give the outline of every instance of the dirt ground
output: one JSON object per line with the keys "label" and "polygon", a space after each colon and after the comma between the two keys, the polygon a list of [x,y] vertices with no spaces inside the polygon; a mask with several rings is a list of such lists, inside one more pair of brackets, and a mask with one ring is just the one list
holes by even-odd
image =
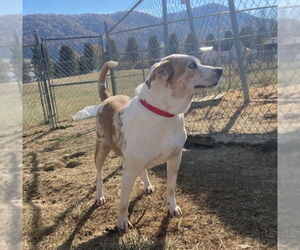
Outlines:
{"label": "dirt ground", "polygon": [[243,94],[241,90],[231,90],[220,95],[220,98],[206,101],[195,99],[190,109],[186,115],[186,126],[188,131],[205,134],[219,133],[232,134],[244,134],[253,135],[257,134],[262,135],[262,134],[269,135],[269,137],[276,137],[277,121],[277,90],[276,85],[271,85],[262,87],[255,86],[249,88],[250,101],[248,104],[244,104]]}
{"label": "dirt ground", "polygon": [[166,168],[163,164],[149,171],[150,178],[156,189],[155,194],[145,196],[140,179],[136,183],[131,198],[129,213],[134,229],[122,235],[115,228],[119,201],[121,174],[121,159],[110,153],[104,167],[104,185],[107,202],[102,208],[93,206],[94,198],[95,169],[93,161],[94,145],[94,124],[89,120],[72,126],[47,133],[40,132],[24,137],[23,170],[23,215],[24,249],[276,249],[277,239],[277,155],[276,146],[270,144],[250,147],[234,145],[224,145],[216,147],[202,147],[188,144],[184,151],[177,184],[177,200],[183,211],[183,216],[178,218],[170,218],[167,213],[166,192]]}

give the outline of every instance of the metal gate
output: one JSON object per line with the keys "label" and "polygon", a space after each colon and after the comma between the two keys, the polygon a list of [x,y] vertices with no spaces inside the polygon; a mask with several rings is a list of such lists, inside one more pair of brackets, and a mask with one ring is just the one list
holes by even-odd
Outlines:
{"label": "metal gate", "polygon": [[[96,89],[98,71],[102,66],[105,59],[102,36],[100,35],[76,37],[58,38],[48,38],[44,39],[39,37],[36,31],[34,32],[35,44],[32,49],[30,61],[33,69],[31,71],[35,72],[37,83],[32,82],[26,86],[28,90],[32,92],[31,84],[38,85],[39,98],[41,103],[43,115],[43,122],[50,125],[51,130],[65,125],[72,120],[72,115],[86,106],[91,105],[95,105],[99,100]],[[36,125],[40,125],[41,121],[41,117]],[[34,98],[37,100],[38,96],[36,92]],[[28,103],[33,102],[33,96]],[[35,110],[30,110],[32,115]]]}
{"label": "metal gate", "polygon": [[51,83],[49,73],[49,69],[50,65],[46,59],[46,50],[43,41],[38,37],[37,32],[34,32],[34,37],[35,43],[32,45],[27,45],[23,46],[23,55],[24,59],[23,64],[23,95],[24,117],[24,127],[31,127],[40,126],[44,124],[49,125],[51,129],[57,128],[57,110],[53,90],[51,87]]}
{"label": "metal gate", "polygon": [[101,35],[97,35],[93,36],[88,36],[50,39],[43,39],[44,47],[46,51],[46,56],[49,66],[47,69],[50,80],[50,87],[53,94],[54,102],[56,106],[56,118],[61,126],[62,125],[71,121],[73,115],[79,110],[89,105],[94,105],[99,102],[99,100],[96,89],[97,77],[99,69],[102,67],[104,60],[104,53],[102,37]]}

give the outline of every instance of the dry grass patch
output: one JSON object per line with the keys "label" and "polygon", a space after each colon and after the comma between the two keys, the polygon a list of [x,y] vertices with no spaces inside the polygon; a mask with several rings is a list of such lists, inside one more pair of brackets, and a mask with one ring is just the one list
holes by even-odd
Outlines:
{"label": "dry grass patch", "polygon": [[85,121],[68,128],[47,133],[24,137],[23,193],[24,249],[221,249],[275,249],[277,236],[276,227],[276,199],[277,195],[276,172],[276,147],[252,147],[224,146],[213,148],[190,148],[185,150],[178,178],[177,199],[184,214],[181,218],[170,218],[167,213],[166,194],[166,170],[164,165],[150,170],[150,178],[156,189],[155,193],[149,196],[145,195],[140,179],[136,183],[131,197],[130,210],[130,219],[135,228],[122,236],[115,228],[119,199],[121,176],[121,159],[111,154],[104,165],[104,185],[107,202],[102,208],[93,206],[95,174],[93,159],[94,147],[94,135],[93,122]]}

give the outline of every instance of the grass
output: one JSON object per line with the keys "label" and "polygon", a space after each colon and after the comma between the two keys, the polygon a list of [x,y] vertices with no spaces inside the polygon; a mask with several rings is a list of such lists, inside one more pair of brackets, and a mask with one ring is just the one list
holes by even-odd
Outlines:
{"label": "grass", "polygon": [[[99,73],[93,73],[82,75],[62,78],[53,80],[53,83],[57,106],[59,121],[70,121],[73,114],[87,106],[98,104],[99,100],[96,83],[90,83],[78,85],[59,86],[55,87],[56,84],[81,82],[88,81],[92,81],[97,79]],[[44,120],[43,116],[42,107],[40,101],[38,86],[36,82],[24,84],[24,123],[25,127],[35,126],[43,124]],[[116,85],[117,93],[132,96],[137,85],[143,82],[142,70],[117,70],[115,73],[117,85]],[[277,74],[275,69],[266,68],[266,64],[262,64],[258,65],[257,63],[250,66],[247,74],[247,78],[249,86],[262,86],[273,85],[277,83]],[[239,78],[237,66],[231,68],[231,73],[230,75],[228,66],[224,66],[224,72],[220,86],[218,89],[209,92],[208,95],[221,92],[226,92],[233,89],[241,89],[241,84]],[[145,69],[145,76],[147,76],[150,69]]]}
{"label": "grass", "polygon": [[[151,182],[156,188],[156,192],[150,196],[145,195],[140,181],[136,182],[131,198],[129,213],[134,228],[126,234],[120,234],[115,227],[119,202],[121,175],[121,159],[110,153],[103,168],[104,188],[107,202],[102,208],[93,206],[95,171],[93,156],[95,141],[95,130],[94,119],[71,123],[71,115],[86,106],[99,103],[96,83],[55,87],[55,92],[60,120],[66,120],[70,126],[48,133],[40,132],[24,137],[23,168],[23,213],[24,249],[276,249],[277,239],[276,199],[277,195],[277,158],[276,146],[253,146],[221,145],[211,148],[206,147],[188,148],[184,150],[182,162],[177,181],[177,200],[184,213],[181,218],[170,218],[167,213],[166,194],[166,166],[159,166],[151,170],[149,174]],[[273,69],[265,69],[263,65],[255,64],[247,73],[251,103],[243,106],[243,97],[236,68],[232,69],[231,79],[229,79],[229,70],[226,66],[220,91],[227,93],[219,100],[197,106],[193,106],[186,115],[186,128],[190,131],[200,133],[213,133],[217,131],[240,136],[246,131],[252,135],[275,131],[277,124],[276,85],[277,77]],[[43,121],[39,100],[37,83],[24,84],[24,101],[25,123],[34,125]],[[132,96],[137,85],[143,81],[140,70],[116,71],[118,92]],[[54,84],[96,79],[97,73],[53,80]],[[218,93],[217,89],[207,94]]]}
{"label": "grass", "polygon": [[95,138],[93,125],[83,120],[78,126],[54,131],[48,134],[41,135],[38,139],[32,140],[32,136],[24,137],[23,192],[23,249],[221,249],[276,249],[277,237],[276,201],[277,193],[276,174],[277,176],[276,147],[268,147],[268,151],[263,147],[220,146],[213,148],[202,147],[185,149],[177,183],[177,200],[183,211],[183,216],[178,218],[170,218],[167,213],[166,192],[166,166],[158,166],[149,172],[150,179],[156,190],[154,194],[149,196],[145,195],[140,180],[136,182],[131,198],[129,213],[134,228],[126,234],[120,234],[115,228],[119,201],[121,177],[121,159],[112,154],[108,157],[103,169],[104,187],[107,203],[102,207],[93,206],[95,171],[93,157]]}
{"label": "grass", "polygon": [[[91,83],[76,85],[55,86],[56,84],[71,83],[96,80],[99,74],[95,73],[83,75],[63,78],[53,80],[54,91],[55,95],[58,112],[58,116],[61,121],[70,120],[72,115],[86,106],[98,104],[100,102],[97,90],[97,83]],[[37,82],[26,84],[23,85],[24,91],[24,126],[36,126],[42,124],[44,121],[42,108],[40,100],[39,90]],[[134,94],[134,90],[139,83],[143,82],[143,79],[141,75],[137,75],[138,71],[136,70],[126,71],[116,72],[117,82],[117,91],[120,93],[132,96]],[[122,82],[120,84],[120,78],[122,78]]]}

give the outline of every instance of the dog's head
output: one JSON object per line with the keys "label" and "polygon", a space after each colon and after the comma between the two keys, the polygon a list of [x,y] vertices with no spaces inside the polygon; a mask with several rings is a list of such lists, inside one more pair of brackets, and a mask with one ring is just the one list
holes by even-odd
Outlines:
{"label": "dog's head", "polygon": [[161,59],[160,62],[156,63],[152,66],[151,71],[148,77],[145,82],[150,90],[151,87],[159,88],[157,89],[167,88],[171,90],[173,96],[184,96],[188,94],[195,94],[200,92],[200,91],[209,89],[217,86],[218,82],[221,77],[222,73],[222,69],[221,68],[202,65],[198,59],[192,56],[179,54],[174,54]]}

